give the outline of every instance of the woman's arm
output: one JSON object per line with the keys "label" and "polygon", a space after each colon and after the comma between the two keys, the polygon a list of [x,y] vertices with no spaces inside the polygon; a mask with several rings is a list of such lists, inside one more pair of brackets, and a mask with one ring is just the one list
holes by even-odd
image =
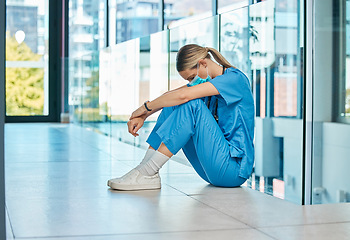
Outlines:
{"label": "woman's arm", "polygon": [[[158,111],[162,109],[163,108],[160,108],[156,109],[152,109],[152,111],[148,111],[143,115],[139,117],[143,118],[144,120],[148,117]],[[163,95],[168,94],[174,91],[176,91],[183,88],[187,87],[187,85],[184,85],[180,87],[172,90],[170,90],[162,94]],[[130,119],[132,119],[131,117]]]}
{"label": "woman's arm", "polygon": [[144,105],[143,105],[133,112],[130,118],[131,119],[138,117],[145,117],[145,119],[150,115],[164,107],[176,106],[187,102],[193,99],[201,98],[206,96],[210,96],[219,94],[218,90],[209,82],[199,84],[191,87],[183,86],[179,88],[165,93],[159,97],[147,103],[148,108],[153,110],[148,112]]}
{"label": "woman's arm", "polygon": [[[152,109],[152,111],[147,111],[147,113],[143,116],[145,120],[148,116],[149,116],[158,111],[162,109],[163,108],[160,108],[156,109]],[[184,85],[180,87],[172,90],[170,90],[162,94],[161,96],[181,89],[189,87],[186,85]],[[149,105],[149,104],[150,103],[146,104]]]}

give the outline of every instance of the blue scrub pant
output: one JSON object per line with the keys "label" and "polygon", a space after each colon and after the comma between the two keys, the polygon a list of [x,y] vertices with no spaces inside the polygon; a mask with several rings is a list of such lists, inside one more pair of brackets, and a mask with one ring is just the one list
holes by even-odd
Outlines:
{"label": "blue scrub pant", "polygon": [[157,150],[162,142],[164,143],[171,153],[176,154],[182,148],[189,161],[201,178],[213,185],[223,187],[237,187],[244,183],[246,179],[238,176],[240,168],[240,159],[236,158],[230,156],[228,141],[225,138],[220,128],[209,110],[202,99],[194,99],[184,104],[176,106],[164,108],[158,118],[155,126],[147,139],[148,144]]}

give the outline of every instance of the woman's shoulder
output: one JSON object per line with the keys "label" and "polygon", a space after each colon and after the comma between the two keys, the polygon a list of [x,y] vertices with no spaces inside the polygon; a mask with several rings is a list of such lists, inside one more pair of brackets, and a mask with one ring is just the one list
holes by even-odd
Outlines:
{"label": "woman's shoulder", "polygon": [[232,67],[227,69],[226,69],[223,75],[220,75],[224,78],[229,78],[233,80],[235,80],[244,79],[249,81],[247,76],[244,72],[237,68]]}
{"label": "woman's shoulder", "polygon": [[225,72],[224,76],[226,73],[234,73],[238,74],[242,76],[245,76],[246,77],[245,73],[239,69],[234,67],[229,67],[231,68],[227,68],[225,71]]}

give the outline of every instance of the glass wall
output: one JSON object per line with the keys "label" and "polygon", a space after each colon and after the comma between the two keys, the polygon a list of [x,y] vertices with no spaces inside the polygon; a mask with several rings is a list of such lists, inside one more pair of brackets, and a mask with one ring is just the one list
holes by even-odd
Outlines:
{"label": "glass wall", "polygon": [[131,1],[127,0],[108,0],[109,4],[109,12],[110,40],[110,44],[120,43],[128,40],[148,35],[157,32],[159,29],[159,0],[147,1],[141,1],[135,0]]}
{"label": "glass wall", "polygon": [[313,122],[312,183],[312,194],[311,196],[313,204],[346,202],[350,202],[350,177],[349,173],[350,165],[350,117],[349,112],[350,94],[350,20],[350,0],[327,0],[327,1],[314,1],[315,22],[314,27],[314,38],[315,44],[313,60],[314,69],[313,70]]}
{"label": "glass wall", "polygon": [[212,16],[212,0],[182,0],[176,1],[168,0],[164,0],[164,20],[165,28],[170,28],[185,24],[179,19],[183,19],[186,23],[195,21]]}
{"label": "glass wall", "polygon": [[216,16],[193,22],[188,22],[180,27],[176,27],[170,30],[170,66],[170,81],[169,85],[170,89],[174,89],[179,87],[188,83],[188,81],[182,79],[176,70],[176,56],[179,49],[184,45],[192,43],[215,48],[218,49],[219,45],[219,28],[218,21],[219,17]]}
{"label": "glass wall", "polygon": [[[173,1],[165,0],[163,1],[164,9],[163,13],[161,9],[161,5],[159,0],[145,1],[134,0],[130,1],[122,0],[108,0],[108,11],[109,15],[108,19],[109,29],[109,42],[111,45],[133,39],[150,35],[161,30],[183,25],[185,23],[180,19],[185,19],[185,22],[191,22],[212,16],[212,0],[197,1],[189,0]],[[162,26],[162,18],[164,18],[164,26]]]}
{"label": "glass wall", "polygon": [[[257,38],[257,31],[254,26],[254,22],[249,19],[249,14],[250,8],[245,7],[236,10],[221,14],[220,17],[220,51],[227,60],[236,67],[242,70],[246,75],[250,76],[250,69],[251,63],[249,49],[250,36],[256,38]],[[273,23],[270,23],[270,26],[273,26]],[[265,34],[260,32],[259,32],[261,34]]]}
{"label": "glass wall", "polygon": [[135,138],[129,134],[125,126],[130,116],[130,113],[147,100],[155,98],[168,90],[168,31],[153,34],[149,36],[130,40],[110,47],[100,51],[99,60],[99,76],[98,81],[99,91],[97,95],[99,103],[96,110],[100,115],[100,119],[96,119],[93,128],[106,134],[119,141],[127,142],[140,147],[146,147],[145,141],[156,120],[159,113],[156,113],[149,117],[140,131],[140,136]]}
{"label": "glass wall", "polygon": [[[237,41],[241,41],[240,48],[235,55],[236,61],[240,63],[239,67],[249,73],[252,81],[252,87],[256,102],[255,170],[248,184],[253,188],[280,198],[297,203],[302,203],[303,175],[303,117],[301,112],[303,95],[303,77],[302,66],[303,30],[298,22],[303,22],[302,1],[293,1],[277,0],[275,1],[266,1],[250,6],[247,13],[249,21],[247,28],[245,23],[240,23],[241,29],[236,31]],[[229,13],[221,15],[233,18],[228,23],[237,22],[233,19],[242,19],[239,15],[233,16]],[[245,15],[243,8],[240,14]],[[246,65],[245,59],[249,59]],[[249,58],[245,57],[249,53]]]}
{"label": "glass wall", "polygon": [[[168,29],[183,25],[190,22],[193,22],[213,16],[213,6],[214,0],[180,0],[176,1],[168,0],[150,0],[146,1],[134,0],[107,0],[108,12],[108,41],[110,45],[145,36],[155,33],[164,29]],[[236,9],[247,6],[254,1],[250,0],[219,0],[216,8],[219,13],[227,12]],[[79,1],[77,0],[69,0],[72,1]]]}
{"label": "glass wall", "polygon": [[[79,121],[86,126],[111,136],[113,140],[126,142],[143,148],[147,146],[145,141],[157,118],[157,114],[149,118],[140,132],[140,136],[135,138],[127,132],[126,123],[131,113],[146,100],[155,98],[166,91],[188,83],[181,79],[175,68],[176,54],[180,47],[189,43],[195,43],[219,49],[230,62],[241,70],[249,77],[256,104],[256,135],[255,139],[256,161],[253,175],[245,185],[268,194],[300,204],[302,203],[303,173],[303,93],[303,23],[303,10],[301,1],[270,0],[229,11],[216,16],[195,21],[191,18],[182,19],[182,25],[173,27],[169,30],[122,42],[93,54],[77,58],[74,73],[80,76],[81,96],[81,103],[75,106]],[[186,162],[185,156],[180,152],[176,159]]]}
{"label": "glass wall", "polygon": [[87,119],[91,119],[95,118],[97,113],[91,107],[83,107],[88,105],[97,104],[91,99],[93,92],[97,89],[92,90],[89,88],[94,88],[92,84],[98,77],[98,61],[96,62],[98,58],[98,51],[106,46],[105,42],[106,28],[106,11],[105,0],[69,0],[69,41],[68,46],[69,58],[66,60],[69,67],[69,105],[70,119],[77,121],[81,121],[83,118]]}
{"label": "glass wall", "polygon": [[[110,81],[109,92],[110,99],[108,106],[110,110],[110,114],[112,125],[111,136],[126,142],[134,143],[134,137],[130,135],[125,127],[131,113],[139,106],[140,74],[141,70],[139,66],[140,60],[140,39],[133,39],[111,47],[111,69],[109,69],[109,73],[111,76]],[[139,138],[135,138],[137,141]]]}
{"label": "glass wall", "polygon": [[81,71],[82,76],[81,87],[83,93],[81,100],[81,109],[80,113],[79,113],[81,117],[85,127],[96,128],[96,123],[103,120],[103,115],[101,115],[99,103],[99,57],[98,52],[93,52],[95,53],[82,56],[81,60],[82,68],[82,73]]}
{"label": "glass wall", "polygon": [[48,83],[48,5],[48,0],[28,1],[24,1],[6,0],[6,15],[7,19],[6,26],[6,116],[46,116],[49,114]]}
{"label": "glass wall", "polygon": [[248,6],[250,4],[251,0],[218,0],[218,13],[223,13],[231,11],[239,8]]}

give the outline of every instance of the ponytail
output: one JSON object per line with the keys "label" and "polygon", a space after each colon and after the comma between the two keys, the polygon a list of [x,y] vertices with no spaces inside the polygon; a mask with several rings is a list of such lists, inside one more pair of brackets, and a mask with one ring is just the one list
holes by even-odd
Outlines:
{"label": "ponytail", "polygon": [[196,68],[197,66],[198,61],[206,58],[211,59],[211,54],[213,57],[218,63],[227,68],[234,67],[222,56],[220,52],[213,48],[206,47],[202,47],[198,45],[194,44],[189,44],[182,47],[177,54],[176,61],[176,67],[178,72],[185,71],[183,70]]}
{"label": "ponytail", "polygon": [[218,63],[226,68],[232,68],[230,67],[236,68],[228,62],[222,55],[220,52],[213,48],[206,47],[208,48],[206,48],[209,54],[210,52],[214,58]]}

